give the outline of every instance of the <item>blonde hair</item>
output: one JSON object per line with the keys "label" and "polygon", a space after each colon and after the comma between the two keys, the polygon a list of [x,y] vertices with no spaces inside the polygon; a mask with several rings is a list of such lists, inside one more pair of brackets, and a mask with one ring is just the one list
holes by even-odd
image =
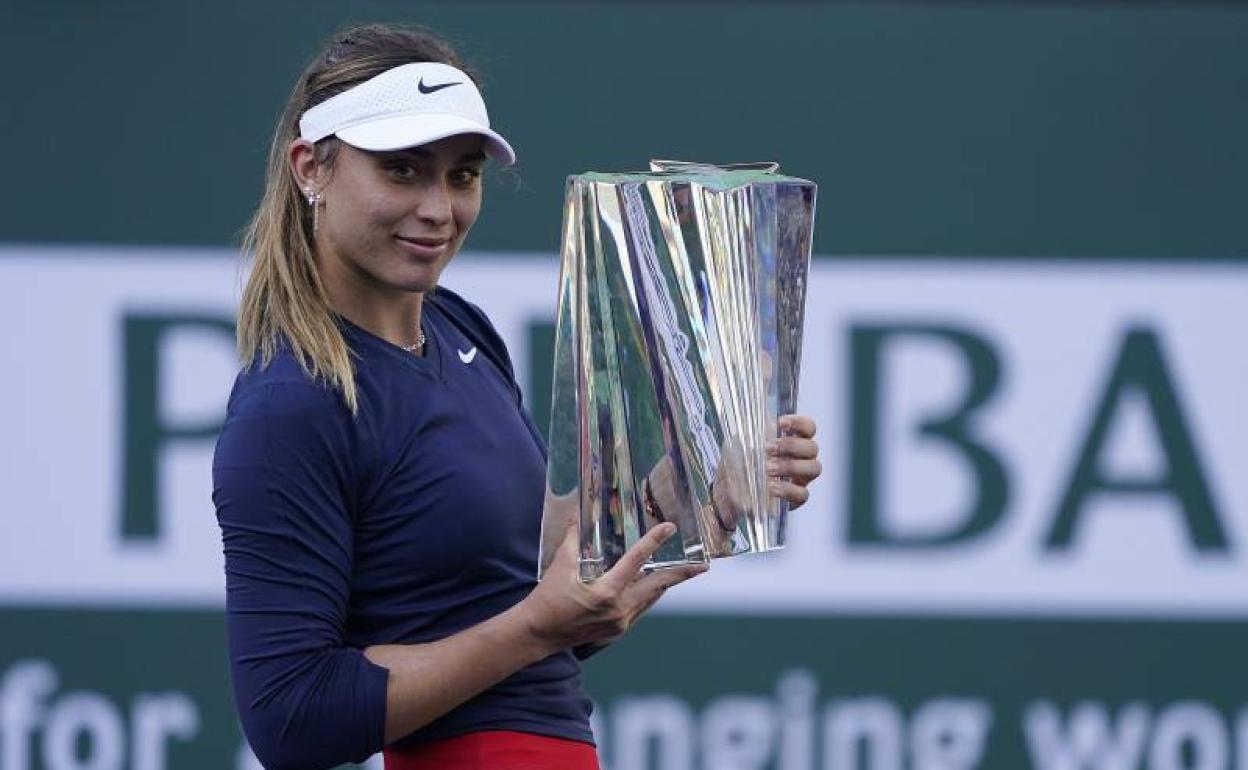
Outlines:
{"label": "blonde hair", "polygon": [[[351,28],[341,33],[306,67],[293,88],[277,125],[269,153],[264,194],[242,240],[243,255],[254,263],[241,297],[237,329],[238,352],[244,366],[268,366],[284,339],[309,376],[326,380],[342,397],[352,414],[359,410],[352,356],[319,275],[311,212],[290,169],[288,154],[291,143],[299,136],[298,119],[307,109],[391,68],[413,62],[443,62],[464,70],[477,81],[447,42],[422,29],[389,25],[369,25]],[[315,143],[315,160],[332,167],[340,141],[332,136]]]}

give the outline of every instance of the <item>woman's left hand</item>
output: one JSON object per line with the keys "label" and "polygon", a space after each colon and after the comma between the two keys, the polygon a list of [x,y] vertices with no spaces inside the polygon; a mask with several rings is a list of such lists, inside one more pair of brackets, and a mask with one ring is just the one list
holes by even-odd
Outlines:
{"label": "woman's left hand", "polygon": [[785,415],[779,419],[780,437],[768,445],[768,472],[772,494],[789,501],[791,509],[799,507],[809,499],[808,485],[822,473],[822,465],[818,458],[818,446],[815,441],[816,425],[812,418],[802,415]]}

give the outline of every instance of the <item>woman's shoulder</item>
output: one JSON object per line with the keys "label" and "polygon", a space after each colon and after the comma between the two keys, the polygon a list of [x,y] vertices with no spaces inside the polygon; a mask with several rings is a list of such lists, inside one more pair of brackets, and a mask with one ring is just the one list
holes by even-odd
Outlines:
{"label": "woman's shoulder", "polygon": [[467,324],[489,332],[496,335],[493,325],[482,308],[466,299],[458,293],[448,288],[439,285],[427,297],[440,310],[462,324]]}
{"label": "woman's shoulder", "polygon": [[229,401],[228,411],[231,415],[267,413],[275,416],[340,417],[350,415],[340,395],[324,377],[311,374],[287,342],[280,342],[270,360],[264,360],[261,355],[244,365],[237,375]]}

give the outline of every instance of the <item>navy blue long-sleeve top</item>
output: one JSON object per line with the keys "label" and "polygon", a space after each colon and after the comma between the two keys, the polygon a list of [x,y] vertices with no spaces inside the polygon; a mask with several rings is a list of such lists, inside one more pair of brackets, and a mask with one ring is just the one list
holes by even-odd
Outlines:
{"label": "navy blue long-sleeve top", "polygon": [[[214,501],[223,538],[227,592],[227,627],[235,701],[245,735],[265,767],[309,770],[362,760],[383,748],[387,671],[364,658],[363,649],[374,644],[427,642],[444,638],[499,614],[525,597],[535,584],[545,477],[545,446],[522,405],[504,345],[481,311],[446,289],[426,294],[422,324],[428,338],[425,357],[414,356],[341,318],[340,325],[354,356],[360,409],[354,417],[336,391],[309,376],[285,347],[268,367],[245,368],[237,377],[214,459]],[[576,658],[566,650],[525,668],[402,740],[407,744],[494,728],[593,742]]]}

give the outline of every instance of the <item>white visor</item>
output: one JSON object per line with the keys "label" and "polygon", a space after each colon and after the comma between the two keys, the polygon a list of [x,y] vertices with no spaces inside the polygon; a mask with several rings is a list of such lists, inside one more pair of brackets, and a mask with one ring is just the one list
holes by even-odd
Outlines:
{"label": "white visor", "polygon": [[442,63],[411,63],[390,69],[307,110],[299,120],[301,137],[313,142],[332,135],[359,149],[376,151],[402,149],[425,144],[454,135],[471,133],[485,136],[485,152],[506,166],[515,163],[515,152],[503,137],[491,129],[483,99],[472,80],[461,70]]}

